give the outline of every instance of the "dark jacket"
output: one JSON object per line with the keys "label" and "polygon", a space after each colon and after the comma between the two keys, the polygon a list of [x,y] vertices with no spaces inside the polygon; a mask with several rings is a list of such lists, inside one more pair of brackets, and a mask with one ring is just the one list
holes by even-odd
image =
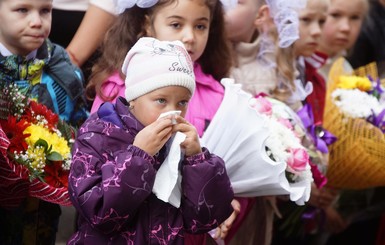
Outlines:
{"label": "dark jacket", "polygon": [[19,87],[21,91],[29,91],[28,96],[33,99],[46,106],[55,113],[59,115],[61,119],[66,121],[74,125],[80,125],[88,116],[84,88],[84,81],[82,73],[80,69],[72,64],[64,48],[58,45],[52,43],[47,39],[36,53],[36,57],[31,59],[17,55],[13,55],[4,57],[0,54],[0,77],[1,85],[9,86],[11,84],[15,84]]}
{"label": "dark jacket", "polygon": [[137,133],[144,128],[129,111],[127,103],[123,98],[119,98],[115,105],[108,103],[103,104],[96,113],[92,114],[78,131],[78,135],[73,148],[73,159],[69,181],[69,190],[72,202],[79,213],[78,232],[73,235],[68,244],[114,244],[184,244],[184,232],[193,233],[202,233],[207,232],[216,227],[232,213],[231,201],[233,197],[233,191],[222,159],[209,153],[207,149],[203,149],[202,153],[183,159],[181,164],[182,184],[182,192],[181,207],[177,208],[158,199],[152,192],[156,173],[167,154],[165,146],[153,157],[132,144]]}

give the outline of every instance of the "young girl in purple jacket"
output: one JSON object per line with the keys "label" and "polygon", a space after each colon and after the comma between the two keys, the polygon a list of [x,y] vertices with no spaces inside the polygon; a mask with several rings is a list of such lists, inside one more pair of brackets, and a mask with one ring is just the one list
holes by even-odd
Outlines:
{"label": "young girl in purple jacket", "polygon": [[[178,41],[170,42],[162,41],[152,38],[141,38],[127,54],[122,70],[125,75],[125,98],[119,97],[115,103],[105,103],[80,127],[73,149],[73,159],[69,180],[69,189],[72,202],[79,213],[78,230],[71,238],[68,244],[184,244],[184,233],[198,234],[207,232],[216,227],[232,213],[231,201],[233,197],[233,191],[222,159],[209,153],[207,149],[201,148],[196,128],[183,118],[186,113],[188,103],[194,92],[196,84],[191,60],[182,43]],[[181,178],[180,205],[171,204],[158,198],[153,191],[154,184],[159,169],[164,163],[175,133],[182,133],[186,138],[180,145],[181,153],[179,167]],[[163,112],[179,110],[180,116],[159,117]]]}
{"label": "young girl in purple jacket", "polygon": [[[107,34],[102,47],[102,55],[95,65],[87,89],[90,99],[94,99],[91,111],[96,111],[104,101],[114,101],[125,92],[124,74],[119,71],[127,51],[136,41],[140,37],[147,36],[167,41],[178,40],[184,44],[194,64],[194,71],[196,83],[196,89],[189,103],[189,107],[185,117],[190,122],[196,127],[199,137],[203,135],[205,129],[211,121],[223,99],[224,93],[224,87],[218,82],[223,78],[228,76],[231,65],[231,57],[229,44],[226,39],[222,6],[220,0],[153,0],[145,1],[117,0],[117,6],[122,10],[117,20]],[[194,235],[185,240],[185,244],[205,244],[205,235]]]}

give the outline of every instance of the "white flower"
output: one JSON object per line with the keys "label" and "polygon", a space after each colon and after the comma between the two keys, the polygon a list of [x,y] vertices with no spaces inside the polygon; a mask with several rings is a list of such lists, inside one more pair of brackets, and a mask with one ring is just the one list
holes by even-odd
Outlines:
{"label": "white flower", "polygon": [[378,100],[373,96],[365,92],[361,91],[357,89],[350,90],[340,89],[336,89],[331,95],[334,102],[340,109],[344,114],[353,118],[367,118],[373,114],[372,109],[376,115],[381,112],[385,107],[385,106],[380,104]]}
{"label": "white flower", "polygon": [[289,155],[288,149],[294,148],[298,148],[302,147],[299,138],[295,135],[293,131],[282,124],[273,118],[269,118],[267,127],[269,127],[270,135],[266,141],[266,145],[271,151],[274,157],[279,161],[286,161]]}

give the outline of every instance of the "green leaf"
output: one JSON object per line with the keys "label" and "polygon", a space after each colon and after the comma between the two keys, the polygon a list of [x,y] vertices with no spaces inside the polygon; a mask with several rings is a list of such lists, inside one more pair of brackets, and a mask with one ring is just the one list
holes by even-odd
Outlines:
{"label": "green leaf", "polygon": [[52,151],[48,156],[47,154],[47,159],[51,161],[62,161],[63,159],[63,157],[58,152]]}
{"label": "green leaf", "polygon": [[48,145],[47,141],[43,140],[44,139],[39,139],[39,141],[38,139],[34,145],[34,147],[35,147],[39,146],[44,148],[45,152],[47,152],[48,146]]}

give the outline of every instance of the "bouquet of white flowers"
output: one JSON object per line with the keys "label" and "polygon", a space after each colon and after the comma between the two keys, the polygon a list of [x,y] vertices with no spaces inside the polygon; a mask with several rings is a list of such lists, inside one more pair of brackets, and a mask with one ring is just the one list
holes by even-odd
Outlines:
{"label": "bouquet of white flowers", "polygon": [[225,87],[225,96],[216,114],[201,139],[202,145],[206,147],[213,153],[223,158],[225,162],[226,168],[236,196],[249,197],[275,195],[289,195],[291,200],[302,206],[309,198],[312,179],[309,163],[309,158],[305,148],[301,145],[300,140],[289,120],[279,116],[279,109],[291,110],[282,103],[275,102],[275,107],[268,99],[256,98],[242,90],[240,84],[234,84],[233,79],[223,79],[222,83]]}

